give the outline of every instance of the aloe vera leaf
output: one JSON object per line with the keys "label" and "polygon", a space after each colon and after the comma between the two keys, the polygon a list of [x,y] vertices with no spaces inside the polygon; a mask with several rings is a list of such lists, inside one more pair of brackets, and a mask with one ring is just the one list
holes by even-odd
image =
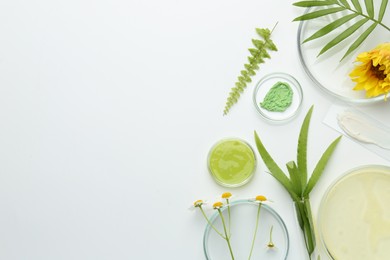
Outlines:
{"label": "aloe vera leaf", "polygon": [[381,6],[380,7],[379,14],[378,18],[379,22],[382,22],[386,9],[388,2],[388,0],[382,0]]}
{"label": "aloe vera leaf", "polygon": [[360,0],[351,0],[352,3],[355,8],[358,12],[362,13],[362,9],[360,4],[359,1]]}
{"label": "aloe vera leaf", "polygon": [[322,174],[324,169],[335,149],[337,145],[341,138],[341,136],[340,136],[334,140],[328,147],[321,157],[316,166],[312,174],[304,191],[303,194],[304,197],[307,197],[310,193],[318,181]]}
{"label": "aloe vera leaf", "polygon": [[352,43],[352,44],[344,55],[341,60],[342,60],[346,57],[362,44],[364,41],[369,35],[376,27],[379,24],[375,23],[374,23],[364,32],[356,39],[354,43]]}
{"label": "aloe vera leaf", "polygon": [[255,140],[257,148],[265,164],[269,170],[271,175],[284,187],[293,199],[294,200],[298,200],[298,198],[296,194],[295,194],[290,181],[284,173],[276,163],[266,149],[255,131],[254,133],[255,135]]}
{"label": "aloe vera leaf", "polygon": [[311,107],[307,113],[303,122],[301,128],[298,140],[297,151],[297,163],[298,171],[300,174],[302,189],[305,189],[307,181],[307,145],[309,126],[313,110],[313,106],[311,106]]}
{"label": "aloe vera leaf", "polygon": [[348,2],[346,1],[348,0],[339,0],[339,1],[341,4],[342,5],[347,8],[350,9],[350,6]]}
{"label": "aloe vera leaf", "polygon": [[374,9],[373,0],[365,0],[365,4],[367,13],[368,14],[370,18],[374,18]]}
{"label": "aloe vera leaf", "polygon": [[328,43],[323,47],[318,55],[319,56],[342,41],[351,35],[365,23],[369,20],[369,18],[365,18],[360,20],[351,26],[349,27],[344,31]]}
{"label": "aloe vera leaf", "polygon": [[286,164],[286,168],[287,167],[289,173],[291,184],[294,190],[295,194],[298,194],[296,195],[301,196],[303,190],[301,181],[296,163],[293,161],[291,161]]}
{"label": "aloe vera leaf", "polygon": [[338,12],[345,10],[345,8],[343,7],[334,7],[332,8],[322,9],[320,10],[311,12],[298,17],[293,20],[293,21],[297,21],[308,20],[316,18],[330,14]]}
{"label": "aloe vera leaf", "polygon": [[333,0],[325,0],[321,1],[300,1],[292,4],[295,6],[300,7],[308,7],[323,6],[332,5],[337,3],[337,1]]}
{"label": "aloe vera leaf", "polygon": [[304,201],[299,200],[301,201],[299,201],[295,203],[296,211],[297,218],[304,236],[305,244],[307,251],[309,255],[310,256],[314,250],[315,244],[315,239],[314,235],[313,228],[311,225],[312,221],[309,220],[309,219]]}
{"label": "aloe vera leaf", "polygon": [[315,237],[313,220],[311,208],[310,201],[309,199],[304,199],[303,203],[305,212],[306,222],[307,222],[305,228],[306,228],[305,232],[307,247],[309,255],[313,252],[316,244],[316,240]]}
{"label": "aloe vera leaf", "polygon": [[334,21],[327,25],[322,28],[306,39],[305,39],[303,43],[319,38],[329,33],[340,26],[344,24],[350,20],[358,16],[358,14],[357,13],[353,13],[342,17]]}

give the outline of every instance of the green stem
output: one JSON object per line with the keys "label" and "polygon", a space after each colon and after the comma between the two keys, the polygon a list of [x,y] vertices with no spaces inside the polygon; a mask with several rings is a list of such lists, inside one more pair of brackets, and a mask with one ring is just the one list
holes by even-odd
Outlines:
{"label": "green stem", "polygon": [[212,228],[218,233],[216,234],[220,235],[224,240],[225,238],[222,233],[217,230],[213,224],[212,224],[207,216],[204,211],[202,207],[203,206],[199,206],[199,208],[202,213],[202,214],[211,228]]}
{"label": "green stem", "polygon": [[259,203],[259,205],[257,213],[255,229],[254,234],[252,241],[252,243],[250,253],[248,259],[249,260],[251,259],[249,258],[251,258],[254,246],[256,237],[257,235],[258,226],[259,222],[260,211],[261,207],[261,203]]}
{"label": "green stem", "polygon": [[230,242],[230,237],[228,235],[225,222],[223,215],[221,211],[221,209],[217,208],[219,209],[217,209],[221,219],[223,226],[225,234],[225,239],[228,245],[229,250],[232,260],[234,260],[234,257],[232,249]]}
{"label": "green stem", "polygon": [[228,235],[230,239],[231,236],[231,213],[229,199],[226,199],[228,212]]}

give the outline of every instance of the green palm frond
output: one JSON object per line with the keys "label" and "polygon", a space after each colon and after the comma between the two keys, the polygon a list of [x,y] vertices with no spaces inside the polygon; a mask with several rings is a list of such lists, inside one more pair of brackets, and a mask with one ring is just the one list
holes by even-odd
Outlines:
{"label": "green palm frond", "polygon": [[[305,14],[294,19],[294,21],[302,21],[314,19],[325,16],[332,18],[331,14],[339,13],[343,12],[348,13],[340,18],[334,19],[329,23],[304,40],[303,43],[322,37],[335,30],[347,22],[351,21],[352,25],[342,31],[327,43],[324,46],[320,51],[318,55],[319,56],[353,35],[358,29],[362,28],[366,24],[370,24],[349,46],[341,60],[342,60],[358,48],[374,30],[378,25],[384,28],[390,32],[390,28],[382,22],[384,17],[389,0],[382,0],[379,9],[375,11],[374,4],[374,0],[305,0],[303,1],[296,2],[292,5],[299,7],[307,8],[307,12]],[[313,11],[311,8],[317,8]]]}
{"label": "green palm frond", "polygon": [[256,32],[263,40],[252,39],[253,48],[248,49],[251,55],[248,58],[248,63],[244,65],[245,70],[241,70],[234,87],[231,90],[227,99],[224,110],[223,114],[226,115],[230,109],[238,100],[248,83],[252,82],[251,77],[257,74],[255,73],[259,68],[259,64],[264,63],[266,59],[270,59],[269,51],[277,51],[277,48],[271,39],[271,33],[273,32],[268,29],[264,29],[256,28]]}

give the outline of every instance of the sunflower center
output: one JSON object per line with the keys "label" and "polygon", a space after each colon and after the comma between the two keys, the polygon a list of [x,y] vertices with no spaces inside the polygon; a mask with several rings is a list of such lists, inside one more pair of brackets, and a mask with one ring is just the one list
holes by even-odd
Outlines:
{"label": "sunflower center", "polygon": [[380,66],[379,64],[376,66],[371,66],[371,70],[376,77],[380,80],[384,80],[386,77],[385,72],[384,74],[384,70],[380,70]]}

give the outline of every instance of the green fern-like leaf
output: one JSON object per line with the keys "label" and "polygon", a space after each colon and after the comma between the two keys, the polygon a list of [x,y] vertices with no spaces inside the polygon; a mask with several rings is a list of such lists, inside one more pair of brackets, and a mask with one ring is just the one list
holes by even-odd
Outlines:
{"label": "green fern-like leaf", "polygon": [[[374,9],[374,0],[326,0],[303,0],[293,4],[294,6],[306,8],[307,12],[305,14],[294,19],[294,21],[301,21],[314,19],[325,16],[332,18],[331,14],[342,12],[349,13],[339,18],[332,21],[320,29],[303,41],[303,43],[320,38],[343,25],[348,21],[353,21],[353,25],[342,31],[327,43],[325,45],[320,51],[318,57],[351,36],[366,23],[370,23],[370,26],[361,34],[357,36],[357,37],[348,48],[341,60],[342,60],[357,49],[362,44],[378,25],[381,26],[390,32],[390,28],[382,22],[389,0],[382,0],[379,10]],[[313,6],[317,10],[312,11]]]}
{"label": "green fern-like leaf", "polygon": [[245,69],[241,71],[234,86],[231,90],[227,99],[224,110],[224,115],[226,115],[234,104],[237,102],[244,90],[248,86],[246,85],[252,81],[251,77],[256,75],[256,71],[259,69],[259,65],[265,62],[265,59],[270,59],[269,51],[278,51],[276,46],[271,39],[271,33],[273,32],[268,29],[264,29],[256,28],[256,33],[263,39],[252,39],[253,48],[249,48],[248,50],[250,54],[248,58],[248,63],[244,64]]}

